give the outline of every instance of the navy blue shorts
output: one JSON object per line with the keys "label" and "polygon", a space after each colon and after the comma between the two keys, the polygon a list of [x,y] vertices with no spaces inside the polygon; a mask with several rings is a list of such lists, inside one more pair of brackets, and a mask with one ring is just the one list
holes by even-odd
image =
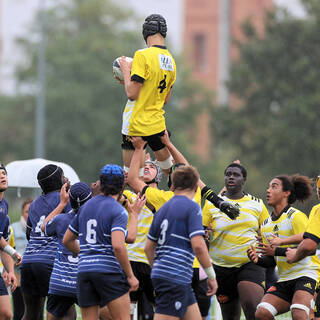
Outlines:
{"label": "navy blue shorts", "polygon": [[106,305],[110,302],[122,296],[128,292],[130,287],[128,283],[124,274],[114,273],[84,272],[82,273],[78,273],[77,278],[77,291],[78,303],[80,307],[88,307],[98,305],[102,307]]}
{"label": "navy blue shorts", "polygon": [[53,268],[53,264],[37,263],[24,263],[21,268],[21,288],[23,293],[38,296],[44,297],[48,295],[50,279],[51,273]]}
{"label": "navy blue shorts", "polygon": [[8,292],[3,278],[0,274],[0,296],[7,295],[8,295]]}
{"label": "navy blue shorts", "polygon": [[167,280],[161,279],[157,279],[153,278],[152,281],[155,290],[156,296],[156,302],[155,313],[173,316],[183,318],[186,312],[188,307],[196,303],[195,295],[192,289],[191,284],[183,285],[171,282]]}
{"label": "navy blue shorts", "polygon": [[72,305],[77,303],[77,298],[75,297],[66,296],[62,296],[51,294],[48,295],[47,304],[47,311],[51,313],[53,315],[58,318],[61,318],[66,315],[68,311]]}

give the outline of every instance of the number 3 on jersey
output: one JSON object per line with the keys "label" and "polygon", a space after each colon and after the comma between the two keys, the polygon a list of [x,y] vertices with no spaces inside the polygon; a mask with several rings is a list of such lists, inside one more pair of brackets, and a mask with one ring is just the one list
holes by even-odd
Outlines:
{"label": "number 3 on jersey", "polygon": [[91,244],[95,244],[96,242],[96,232],[95,228],[97,225],[97,220],[95,219],[90,219],[87,221],[86,240],[87,242]]}
{"label": "number 3 on jersey", "polygon": [[168,228],[168,220],[166,219],[165,218],[161,224],[160,229],[161,227],[160,236],[158,240],[158,244],[160,245],[163,245],[166,239],[166,232]]}

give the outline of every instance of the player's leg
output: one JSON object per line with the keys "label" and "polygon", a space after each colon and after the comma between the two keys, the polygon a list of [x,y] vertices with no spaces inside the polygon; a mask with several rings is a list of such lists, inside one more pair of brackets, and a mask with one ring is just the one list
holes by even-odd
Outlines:
{"label": "player's leg", "polygon": [[309,319],[310,312],[311,306],[312,308],[313,297],[315,290],[316,285],[316,281],[308,277],[302,277],[297,279],[295,285],[295,289],[292,300],[292,303],[290,307],[293,319]]}
{"label": "player's leg", "polygon": [[109,302],[108,306],[112,320],[128,320],[130,317],[130,300],[129,293],[126,293],[120,297]]}
{"label": "player's leg", "polygon": [[246,319],[254,319],[254,317],[256,310],[257,305],[259,304],[262,299],[264,295],[264,291],[263,287],[255,283],[247,281],[242,281],[238,283],[238,290],[240,303],[244,312]]}
{"label": "player's leg", "polygon": [[110,312],[108,307],[107,305],[99,309],[99,320],[113,320],[110,314]]}
{"label": "player's leg", "polygon": [[202,319],[200,311],[197,303],[194,304],[188,307],[186,312],[183,318],[181,319],[186,320],[200,320]]}
{"label": "player's leg", "polygon": [[82,319],[85,320],[97,320],[99,315],[99,307],[97,304],[96,306],[84,307],[79,308],[81,309]]}
{"label": "player's leg", "polygon": [[173,164],[172,157],[169,151],[163,143],[162,144],[161,138],[162,137],[165,131],[150,136],[144,137],[142,138],[147,141],[150,147],[154,153],[157,160],[162,170],[168,175]]}
{"label": "player's leg", "polygon": [[[5,293],[7,294],[2,294],[2,291],[0,297],[0,319],[4,320],[8,320],[12,319],[12,314],[11,307],[10,298],[7,292]],[[6,289],[5,285],[4,288]]]}
{"label": "player's leg", "polygon": [[155,313],[154,316],[154,320],[178,320],[181,318],[177,317],[168,315]]}
{"label": "player's leg", "polygon": [[21,288],[19,285],[14,292],[12,294],[12,298],[14,313],[13,320],[21,320],[22,317],[24,313],[24,305]]}
{"label": "player's leg", "polygon": [[38,320],[43,318],[43,306],[45,301],[45,297],[37,296],[39,295],[34,295],[23,292],[23,297],[25,305],[25,312],[23,316],[22,320]]}
{"label": "player's leg", "polygon": [[75,308],[76,299],[75,297],[63,296],[53,294],[49,294],[48,296],[47,303],[47,320],[75,320],[77,316]]}

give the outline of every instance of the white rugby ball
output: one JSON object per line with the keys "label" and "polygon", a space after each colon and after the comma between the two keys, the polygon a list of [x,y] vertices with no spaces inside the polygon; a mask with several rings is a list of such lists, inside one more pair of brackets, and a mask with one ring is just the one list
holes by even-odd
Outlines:
{"label": "white rugby ball", "polygon": [[[121,57],[119,57],[115,59],[113,63],[113,75],[119,79],[122,80],[124,80],[123,74],[121,69],[120,68],[119,59],[120,61]],[[131,62],[132,62],[133,59],[130,57],[126,57],[126,61]]]}

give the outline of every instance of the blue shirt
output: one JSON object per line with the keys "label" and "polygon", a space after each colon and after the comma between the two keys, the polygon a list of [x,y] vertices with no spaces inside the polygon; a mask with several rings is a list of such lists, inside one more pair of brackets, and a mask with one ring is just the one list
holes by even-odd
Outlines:
{"label": "blue shirt", "polygon": [[191,237],[205,234],[202,223],[202,213],[199,205],[185,196],[175,196],[163,205],[155,215],[149,231],[148,238],[157,243],[156,253],[152,270],[151,278],[165,279],[172,282],[185,285],[192,282],[194,253],[191,244]]}
{"label": "blue shirt", "polygon": [[2,237],[7,241],[8,241],[9,235],[9,230],[10,220],[8,214],[8,205],[7,201],[3,198],[0,202],[0,238]]}
{"label": "blue shirt", "polygon": [[74,257],[72,253],[66,248],[63,246],[62,241],[66,230],[67,230],[70,223],[72,221],[76,214],[73,210],[69,212],[64,214],[60,214],[51,220],[46,223],[45,228],[45,236],[56,236],[58,239],[58,249],[53,268],[51,275],[49,289],[49,294],[53,294],[63,296],[67,296],[76,297],[77,275],[78,261],[78,257]]}
{"label": "blue shirt", "polygon": [[123,273],[121,267],[113,252],[111,237],[112,231],[122,231],[126,236],[126,228],[128,220],[128,213],[115,199],[109,196],[99,195],[85,202],[68,228],[77,235],[79,236],[80,246],[78,273],[87,272]]}
{"label": "blue shirt", "polygon": [[[41,226],[46,217],[57,207],[60,201],[60,196],[59,192],[51,192],[47,194],[42,195],[32,202],[29,209],[28,219],[27,224],[27,228],[31,230],[30,239],[23,256],[22,266],[25,263],[44,263],[48,264],[53,265],[57,250],[58,244],[57,237],[55,236],[46,237],[44,233],[41,230]],[[70,204],[68,203],[62,212],[67,212],[71,210]]]}

